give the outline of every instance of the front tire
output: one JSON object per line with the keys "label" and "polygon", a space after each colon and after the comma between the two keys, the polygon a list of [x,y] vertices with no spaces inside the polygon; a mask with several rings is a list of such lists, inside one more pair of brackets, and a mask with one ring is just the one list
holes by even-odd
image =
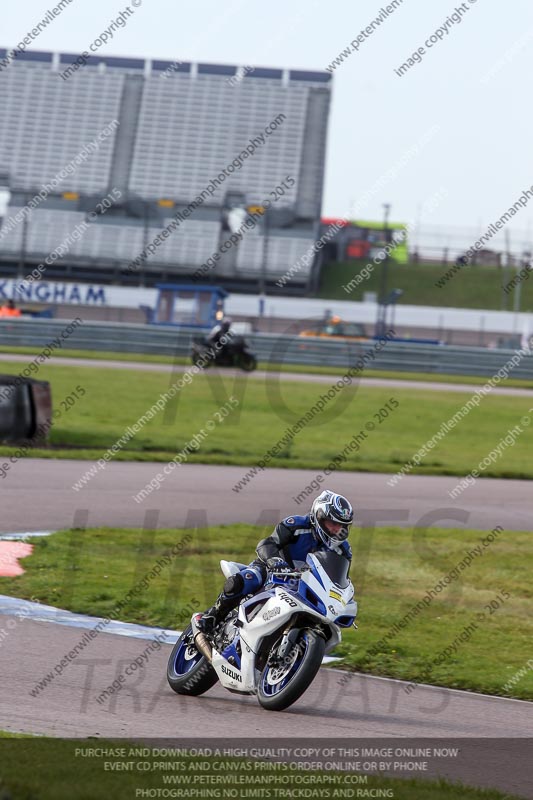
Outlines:
{"label": "front tire", "polygon": [[205,657],[196,648],[194,644],[191,625],[189,625],[175,644],[170,655],[167,668],[167,679],[170,686],[176,693],[185,695],[196,696],[203,694],[215,685],[218,680],[216,673]]}
{"label": "front tire", "polygon": [[[257,694],[260,705],[267,710],[279,711],[285,709],[297,700],[307,689],[315,677],[322,662],[325,650],[325,640],[315,632],[309,629],[302,629],[296,645],[286,658],[290,660],[279,667],[268,662],[261,673]],[[279,642],[272,648],[271,656],[274,652]]]}
{"label": "front tire", "polygon": [[254,371],[257,366],[257,362],[256,358],[253,354],[249,353],[241,353],[238,358],[238,365],[241,370],[248,372]]}

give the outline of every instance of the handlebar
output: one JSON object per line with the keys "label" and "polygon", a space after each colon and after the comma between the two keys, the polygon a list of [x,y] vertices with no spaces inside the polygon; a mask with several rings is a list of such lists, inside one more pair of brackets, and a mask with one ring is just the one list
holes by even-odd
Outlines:
{"label": "handlebar", "polygon": [[280,577],[300,577],[303,572],[309,571],[309,567],[307,565],[299,569],[282,568],[278,569],[268,570],[269,574],[274,575]]}

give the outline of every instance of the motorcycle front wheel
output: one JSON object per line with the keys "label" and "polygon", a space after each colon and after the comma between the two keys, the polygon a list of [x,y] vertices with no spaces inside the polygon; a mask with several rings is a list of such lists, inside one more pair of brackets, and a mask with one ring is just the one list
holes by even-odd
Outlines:
{"label": "motorcycle front wheel", "polygon": [[167,665],[167,679],[170,686],[176,693],[194,696],[200,695],[212,688],[218,679],[215,671],[203,655],[195,647],[190,624],[174,645]]}
{"label": "motorcycle front wheel", "polygon": [[246,372],[255,370],[257,366],[257,362],[256,358],[252,353],[242,353],[238,354],[237,361],[237,366],[241,369]]}
{"label": "motorcycle front wheel", "polygon": [[261,706],[268,710],[280,711],[286,708],[296,701],[307,689],[315,677],[322,662],[325,650],[325,640],[311,629],[302,629],[295,645],[289,653],[281,660],[277,654],[277,650],[281,643],[281,639],[276,642],[270,651],[267,663],[262,672],[259,682],[257,694],[258,700]]}

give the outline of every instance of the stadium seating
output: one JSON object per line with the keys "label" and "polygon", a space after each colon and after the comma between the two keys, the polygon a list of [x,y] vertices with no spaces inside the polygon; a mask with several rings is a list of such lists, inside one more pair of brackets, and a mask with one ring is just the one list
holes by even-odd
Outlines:
{"label": "stadium seating", "polygon": [[[130,188],[144,197],[176,197],[181,200],[194,198],[243,150],[252,138],[264,132],[267,125],[281,112],[288,118],[254,155],[243,163],[243,167],[215,190],[212,201],[220,203],[228,188],[246,192],[251,203],[259,202],[288,175],[294,175],[294,165],[300,163],[304,135],[306,98],[304,89],[298,85],[287,90],[280,85],[259,85],[257,80],[248,79],[233,87],[221,76],[199,75],[194,83],[189,76],[179,73],[164,80],[154,77],[147,79],[143,95]],[[286,202],[295,204],[298,181],[286,196]]]}
{"label": "stadium seating", "polygon": [[[49,63],[20,61],[0,73],[0,164],[9,169],[12,185],[18,189],[36,191],[51,180],[68,164],[110,123],[119,117],[124,75],[115,70],[100,74],[93,69],[87,69],[67,82],[62,81]],[[100,143],[97,152],[78,166],[75,173],[63,182],[63,190],[73,190],[83,193],[103,192],[107,187],[113,152],[114,136],[108,136]]]}
{"label": "stadium seating", "polygon": [[[86,262],[98,278],[111,263],[125,265],[136,258],[169,220],[155,213],[147,223],[141,214],[130,214],[129,201],[156,208],[161,199],[182,208],[196,198],[233,160],[277,118],[277,127],[239,168],[226,177],[205,201],[200,214],[196,210],[143,264],[147,272],[164,268],[167,275],[191,273],[210,257],[223,239],[222,210],[227,192],[242,192],[248,205],[260,205],[290,175],[295,182],[275,204],[276,210],[286,209],[285,218],[273,216],[269,224],[266,269],[266,279],[282,275],[310,247],[320,215],[326,135],[330,96],[330,74],[258,68],[243,70],[235,66],[95,57],[84,67],[65,77],[76,55],[31,52],[22,55],[0,73],[0,98],[4,112],[0,118],[0,169],[9,172],[13,199],[5,222],[33,195],[53,180],[90,142],[97,141],[99,146],[83,158],[74,171],[61,180],[32,214],[23,237],[23,225],[7,225],[0,239],[0,257],[5,263],[23,250],[29,265],[46,259],[86,217],[87,208],[115,186],[122,190],[123,206],[96,220],[54,265],[69,264],[74,271]],[[260,224],[210,273],[208,279],[241,276],[256,280],[264,265],[264,237]],[[298,271],[296,282],[305,283],[311,271],[312,265]],[[78,193],[78,202],[64,203],[63,192]],[[102,137],[101,132],[116,119],[116,129]]]}

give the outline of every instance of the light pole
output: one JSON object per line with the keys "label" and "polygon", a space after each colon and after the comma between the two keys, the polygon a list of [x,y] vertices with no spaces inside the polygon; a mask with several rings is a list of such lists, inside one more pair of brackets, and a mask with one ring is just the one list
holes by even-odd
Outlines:
{"label": "light pole", "polygon": [[7,214],[7,212],[11,198],[11,192],[9,186],[9,180],[6,175],[0,178],[0,229],[1,229],[4,219]]}
{"label": "light pole", "polygon": [[11,198],[11,193],[10,189],[8,185],[7,179],[0,178],[0,228],[7,213],[7,211]]}
{"label": "light pole", "polygon": [[382,262],[380,292],[378,300],[378,308],[375,335],[380,336],[384,334],[386,325],[387,291],[388,273],[388,262],[389,256],[387,248],[389,241],[389,216],[391,207],[390,203],[383,203],[384,215],[384,237],[385,241],[384,258]]}
{"label": "light pole", "polygon": [[142,289],[146,285],[147,273],[147,249],[149,242],[150,208],[150,201],[144,199],[143,204],[143,252],[145,253],[145,257],[143,258],[142,267],[139,277],[139,285]]}
{"label": "light pole", "polygon": [[[18,269],[17,272],[17,280],[21,281],[24,279],[26,255],[27,253],[28,231],[30,213],[24,215],[24,219],[22,225],[22,230],[21,245]],[[24,198],[24,202],[26,205],[26,195]]]}
{"label": "light pole", "polygon": [[[394,332],[395,320],[395,315],[396,305],[398,300],[403,294],[403,290],[399,289],[394,289],[391,293],[388,300],[388,305],[392,306],[390,325],[391,328]],[[385,329],[387,325],[386,317],[385,320]]]}
{"label": "light pole", "polygon": [[529,267],[531,259],[531,254],[528,252],[524,252],[521,261],[516,266],[516,274],[515,276],[517,280],[514,293],[514,302],[513,309],[514,313],[520,313],[521,293],[521,284],[522,278],[520,275],[522,269],[526,269]]}
{"label": "light pole", "polygon": [[266,293],[266,280],[268,257],[269,233],[269,216],[268,209],[264,207],[263,216],[263,248],[261,270],[260,274],[259,293],[263,297]]}
{"label": "light pole", "polygon": [[11,198],[11,192],[9,186],[9,180],[7,176],[0,176],[0,228],[1,228],[8,209]]}

